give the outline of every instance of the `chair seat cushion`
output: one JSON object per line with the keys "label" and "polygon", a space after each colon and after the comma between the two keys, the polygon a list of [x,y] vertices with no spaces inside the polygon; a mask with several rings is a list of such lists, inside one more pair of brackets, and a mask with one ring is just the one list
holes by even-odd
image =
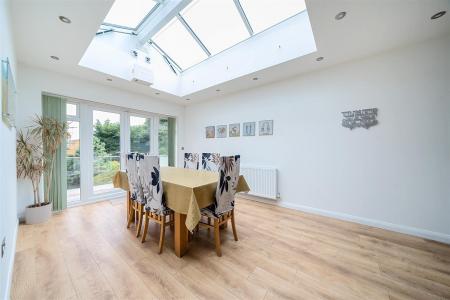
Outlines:
{"label": "chair seat cushion", "polygon": [[215,214],[214,209],[215,208],[211,207],[212,206],[201,209],[201,213],[203,217],[204,216],[212,218],[219,218],[223,215],[229,212],[230,211],[222,212],[221,214],[217,215]]}
{"label": "chair seat cushion", "polygon": [[[170,208],[165,207],[162,211],[151,211],[154,213],[158,215],[168,215],[172,213],[170,212],[172,212]],[[145,207],[146,212],[147,211],[149,211],[152,209],[149,207]]]}

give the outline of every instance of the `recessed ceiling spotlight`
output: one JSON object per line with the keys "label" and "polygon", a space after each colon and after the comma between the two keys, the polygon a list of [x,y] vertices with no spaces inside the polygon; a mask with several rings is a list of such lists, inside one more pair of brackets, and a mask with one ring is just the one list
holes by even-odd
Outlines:
{"label": "recessed ceiling spotlight", "polygon": [[190,101],[191,99],[190,98],[186,98],[185,100]]}
{"label": "recessed ceiling spotlight", "polygon": [[252,78],[252,80],[256,81],[260,78],[257,77],[253,77],[255,78]]}
{"label": "recessed ceiling spotlight", "polygon": [[445,15],[446,13],[446,11],[441,11],[435,14],[431,17],[432,20],[437,19]]}
{"label": "recessed ceiling spotlight", "polygon": [[220,89],[216,89],[216,92],[220,92],[221,90]]}
{"label": "recessed ceiling spotlight", "polygon": [[337,20],[340,20],[344,18],[345,17],[347,13],[344,11],[340,12],[335,16],[336,21]]}
{"label": "recessed ceiling spotlight", "polygon": [[317,56],[316,61],[320,61],[324,60],[324,57],[318,57]]}
{"label": "recessed ceiling spotlight", "polygon": [[160,92],[155,92],[156,95],[160,95]]}
{"label": "recessed ceiling spotlight", "polygon": [[112,79],[110,78],[105,79],[108,81],[112,81]]}
{"label": "recessed ceiling spotlight", "polygon": [[58,17],[61,22],[69,24],[71,23],[71,20],[68,18],[64,16],[60,16]]}
{"label": "recessed ceiling spotlight", "polygon": [[54,57],[53,55],[49,57],[54,60],[59,60],[59,57],[55,56]]}

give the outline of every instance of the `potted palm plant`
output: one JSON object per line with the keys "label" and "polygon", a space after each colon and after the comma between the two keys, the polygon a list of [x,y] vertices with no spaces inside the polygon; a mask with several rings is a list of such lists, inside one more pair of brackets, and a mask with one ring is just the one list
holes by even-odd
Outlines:
{"label": "potted palm plant", "polygon": [[[34,224],[44,222],[50,218],[52,207],[51,202],[48,198],[50,192],[52,181],[52,176],[56,157],[56,153],[63,140],[69,137],[67,122],[61,122],[52,118],[37,116],[34,121],[35,125],[25,134],[19,130],[17,141],[17,174],[19,178],[30,179],[33,187],[34,203],[26,208],[25,215],[25,222],[28,224]],[[41,202],[40,185],[42,175],[46,176],[45,185],[45,199]]]}

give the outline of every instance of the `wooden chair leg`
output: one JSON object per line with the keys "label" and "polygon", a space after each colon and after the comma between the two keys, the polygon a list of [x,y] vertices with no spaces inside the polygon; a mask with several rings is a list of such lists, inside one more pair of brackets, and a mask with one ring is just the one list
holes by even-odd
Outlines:
{"label": "wooden chair leg", "polygon": [[220,232],[219,219],[214,219],[214,232],[215,244],[216,252],[217,256],[221,257],[222,256],[221,252],[220,237]]}
{"label": "wooden chair leg", "polygon": [[134,208],[131,203],[130,206],[128,213],[128,217],[127,228],[130,228],[131,223],[133,222],[134,216]]}
{"label": "wooden chair leg", "polygon": [[143,234],[141,240],[142,243],[144,243],[147,235],[149,223],[149,219],[150,217],[148,212],[145,212],[144,215],[144,229]]}
{"label": "wooden chair leg", "polygon": [[174,215],[172,212],[169,216],[169,219],[171,223],[170,225],[170,229],[173,233],[174,229]]}
{"label": "wooden chair leg", "polygon": [[163,216],[162,219],[163,220],[161,224],[160,222],[160,232],[159,249],[159,254],[161,254],[163,250],[164,245],[165,231],[165,216]]}
{"label": "wooden chair leg", "polygon": [[138,223],[136,231],[136,237],[139,237],[141,229],[143,216],[143,206],[142,204],[138,204]]}
{"label": "wooden chair leg", "polygon": [[231,213],[231,221],[232,229],[235,241],[238,241],[237,233],[235,224],[235,220],[234,209]]}

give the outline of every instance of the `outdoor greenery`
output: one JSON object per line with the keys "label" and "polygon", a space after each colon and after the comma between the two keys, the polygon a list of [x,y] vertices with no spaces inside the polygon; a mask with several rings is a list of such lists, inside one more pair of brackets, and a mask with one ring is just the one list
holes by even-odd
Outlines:
{"label": "outdoor greenery", "polygon": [[167,156],[168,154],[168,119],[160,119],[159,128],[159,154],[162,155]]}
{"label": "outdoor greenery", "polygon": [[[94,126],[93,146],[94,154],[94,185],[100,185],[110,183],[116,171],[120,169],[120,123],[113,123],[109,120],[104,121],[103,123],[97,120]],[[150,148],[150,119],[146,119],[145,123],[141,125],[136,125],[130,126],[130,148],[132,152],[148,153]],[[80,163],[79,159],[80,155],[78,142],[75,153],[67,156],[67,171],[68,189],[80,188]],[[159,129],[159,151],[160,155],[168,155],[168,119],[161,119]]]}

